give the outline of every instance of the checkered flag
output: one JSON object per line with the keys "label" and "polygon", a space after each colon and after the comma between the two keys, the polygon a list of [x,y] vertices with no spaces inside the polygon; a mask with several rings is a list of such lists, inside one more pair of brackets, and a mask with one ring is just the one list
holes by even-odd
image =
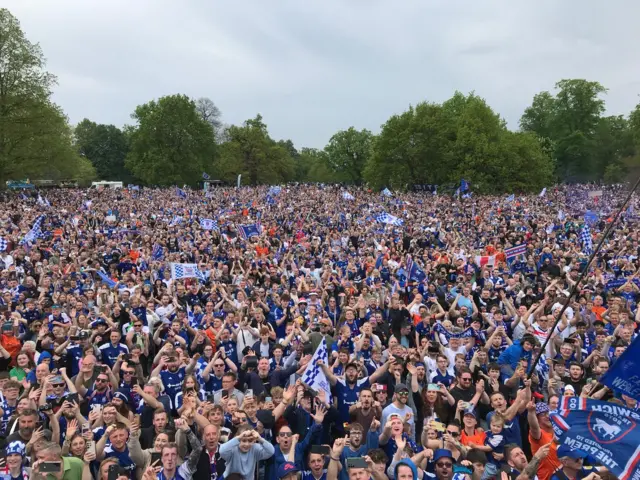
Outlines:
{"label": "checkered flag", "polygon": [[0,252],[3,252],[7,250],[8,244],[7,240],[3,237],[0,237]]}
{"label": "checkered flag", "polygon": [[403,225],[403,221],[397,217],[396,217],[385,212],[376,215],[376,221],[380,223],[388,224],[396,226],[401,226]]}
{"label": "checkered flag", "polygon": [[178,280],[186,278],[197,278],[204,282],[205,280],[204,274],[198,269],[197,264],[175,263],[171,263],[170,266],[171,272],[171,276],[173,280]]}
{"label": "checkered flag", "polygon": [[583,252],[589,255],[591,255],[593,251],[593,243],[591,234],[589,226],[585,223],[582,229],[580,234],[580,238],[583,248]]}
{"label": "checkered flag", "polygon": [[322,360],[325,365],[328,365],[328,358],[326,338],[324,338],[316,350],[303,375],[302,376],[302,382],[310,388],[317,392],[321,390],[325,391],[327,403],[331,403],[331,392],[330,385],[321,367],[316,364],[318,360]]}

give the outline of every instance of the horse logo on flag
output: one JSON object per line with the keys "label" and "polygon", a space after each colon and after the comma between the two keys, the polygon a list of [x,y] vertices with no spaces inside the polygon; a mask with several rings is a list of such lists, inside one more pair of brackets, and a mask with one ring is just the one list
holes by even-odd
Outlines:
{"label": "horse logo on flag", "polygon": [[630,418],[603,413],[598,418],[593,418],[593,411],[589,415],[587,423],[589,430],[593,438],[604,444],[608,444],[617,443],[636,427],[636,422]]}

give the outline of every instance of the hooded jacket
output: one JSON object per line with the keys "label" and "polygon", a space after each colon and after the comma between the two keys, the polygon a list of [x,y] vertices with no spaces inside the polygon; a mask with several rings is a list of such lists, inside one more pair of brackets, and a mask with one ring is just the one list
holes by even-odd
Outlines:
{"label": "hooded jacket", "polygon": [[411,468],[412,472],[412,478],[415,480],[419,479],[418,478],[418,473],[417,468],[414,463],[410,459],[406,458],[404,459],[403,459],[397,463],[394,469],[394,478],[397,478],[397,474],[399,466],[405,465]]}

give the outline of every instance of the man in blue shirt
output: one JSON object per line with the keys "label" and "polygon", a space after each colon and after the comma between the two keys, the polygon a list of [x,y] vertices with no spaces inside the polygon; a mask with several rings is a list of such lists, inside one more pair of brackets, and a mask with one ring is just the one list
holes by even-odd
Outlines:
{"label": "man in blue shirt", "polygon": [[118,358],[121,353],[129,353],[128,347],[120,342],[121,336],[120,332],[116,331],[112,331],[109,336],[110,341],[100,346],[99,348],[101,352],[103,363],[107,364],[111,368],[113,368]]}
{"label": "man in blue shirt", "polygon": [[358,371],[362,364],[355,362],[351,362],[346,365],[344,378],[337,378],[321,359],[317,363],[323,370],[328,381],[335,390],[338,404],[338,410],[342,422],[346,423],[350,421],[349,407],[357,403],[360,391],[364,388],[369,388],[371,383],[375,383],[388,370],[390,365],[396,362],[395,357],[390,357],[392,358],[378,368],[374,373],[369,376],[358,379]]}
{"label": "man in blue shirt", "polygon": [[[193,360],[187,367],[181,366],[177,356],[164,356],[163,354],[158,365],[152,372],[150,376],[158,376],[160,377],[165,388],[165,392],[173,402],[177,394],[182,391],[182,386],[185,376],[191,373],[195,367],[195,363]],[[176,408],[174,404],[171,408]]]}

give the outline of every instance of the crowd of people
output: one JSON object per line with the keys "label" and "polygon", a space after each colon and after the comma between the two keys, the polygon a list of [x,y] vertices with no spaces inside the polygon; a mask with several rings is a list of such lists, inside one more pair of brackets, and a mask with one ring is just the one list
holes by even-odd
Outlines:
{"label": "crowd of people", "polygon": [[[566,396],[589,397],[637,408],[637,402],[597,383],[635,337],[639,321],[639,238],[635,197],[615,226],[573,298],[568,296],[586,265],[590,248],[583,229],[586,214],[594,246],[626,194],[622,186],[566,185],[550,188],[539,195],[489,196],[391,192],[387,195],[351,186],[291,185],[281,187],[220,188],[205,192],[186,189],[61,190],[4,193],[0,216],[0,315],[4,316],[0,341],[0,444],[5,454],[0,473],[5,479],[110,480],[325,479],[552,480],[612,478],[610,473],[582,451],[557,446],[549,415]],[[309,368],[327,379],[326,390],[302,381]],[[516,257],[504,252],[524,245]]]}

